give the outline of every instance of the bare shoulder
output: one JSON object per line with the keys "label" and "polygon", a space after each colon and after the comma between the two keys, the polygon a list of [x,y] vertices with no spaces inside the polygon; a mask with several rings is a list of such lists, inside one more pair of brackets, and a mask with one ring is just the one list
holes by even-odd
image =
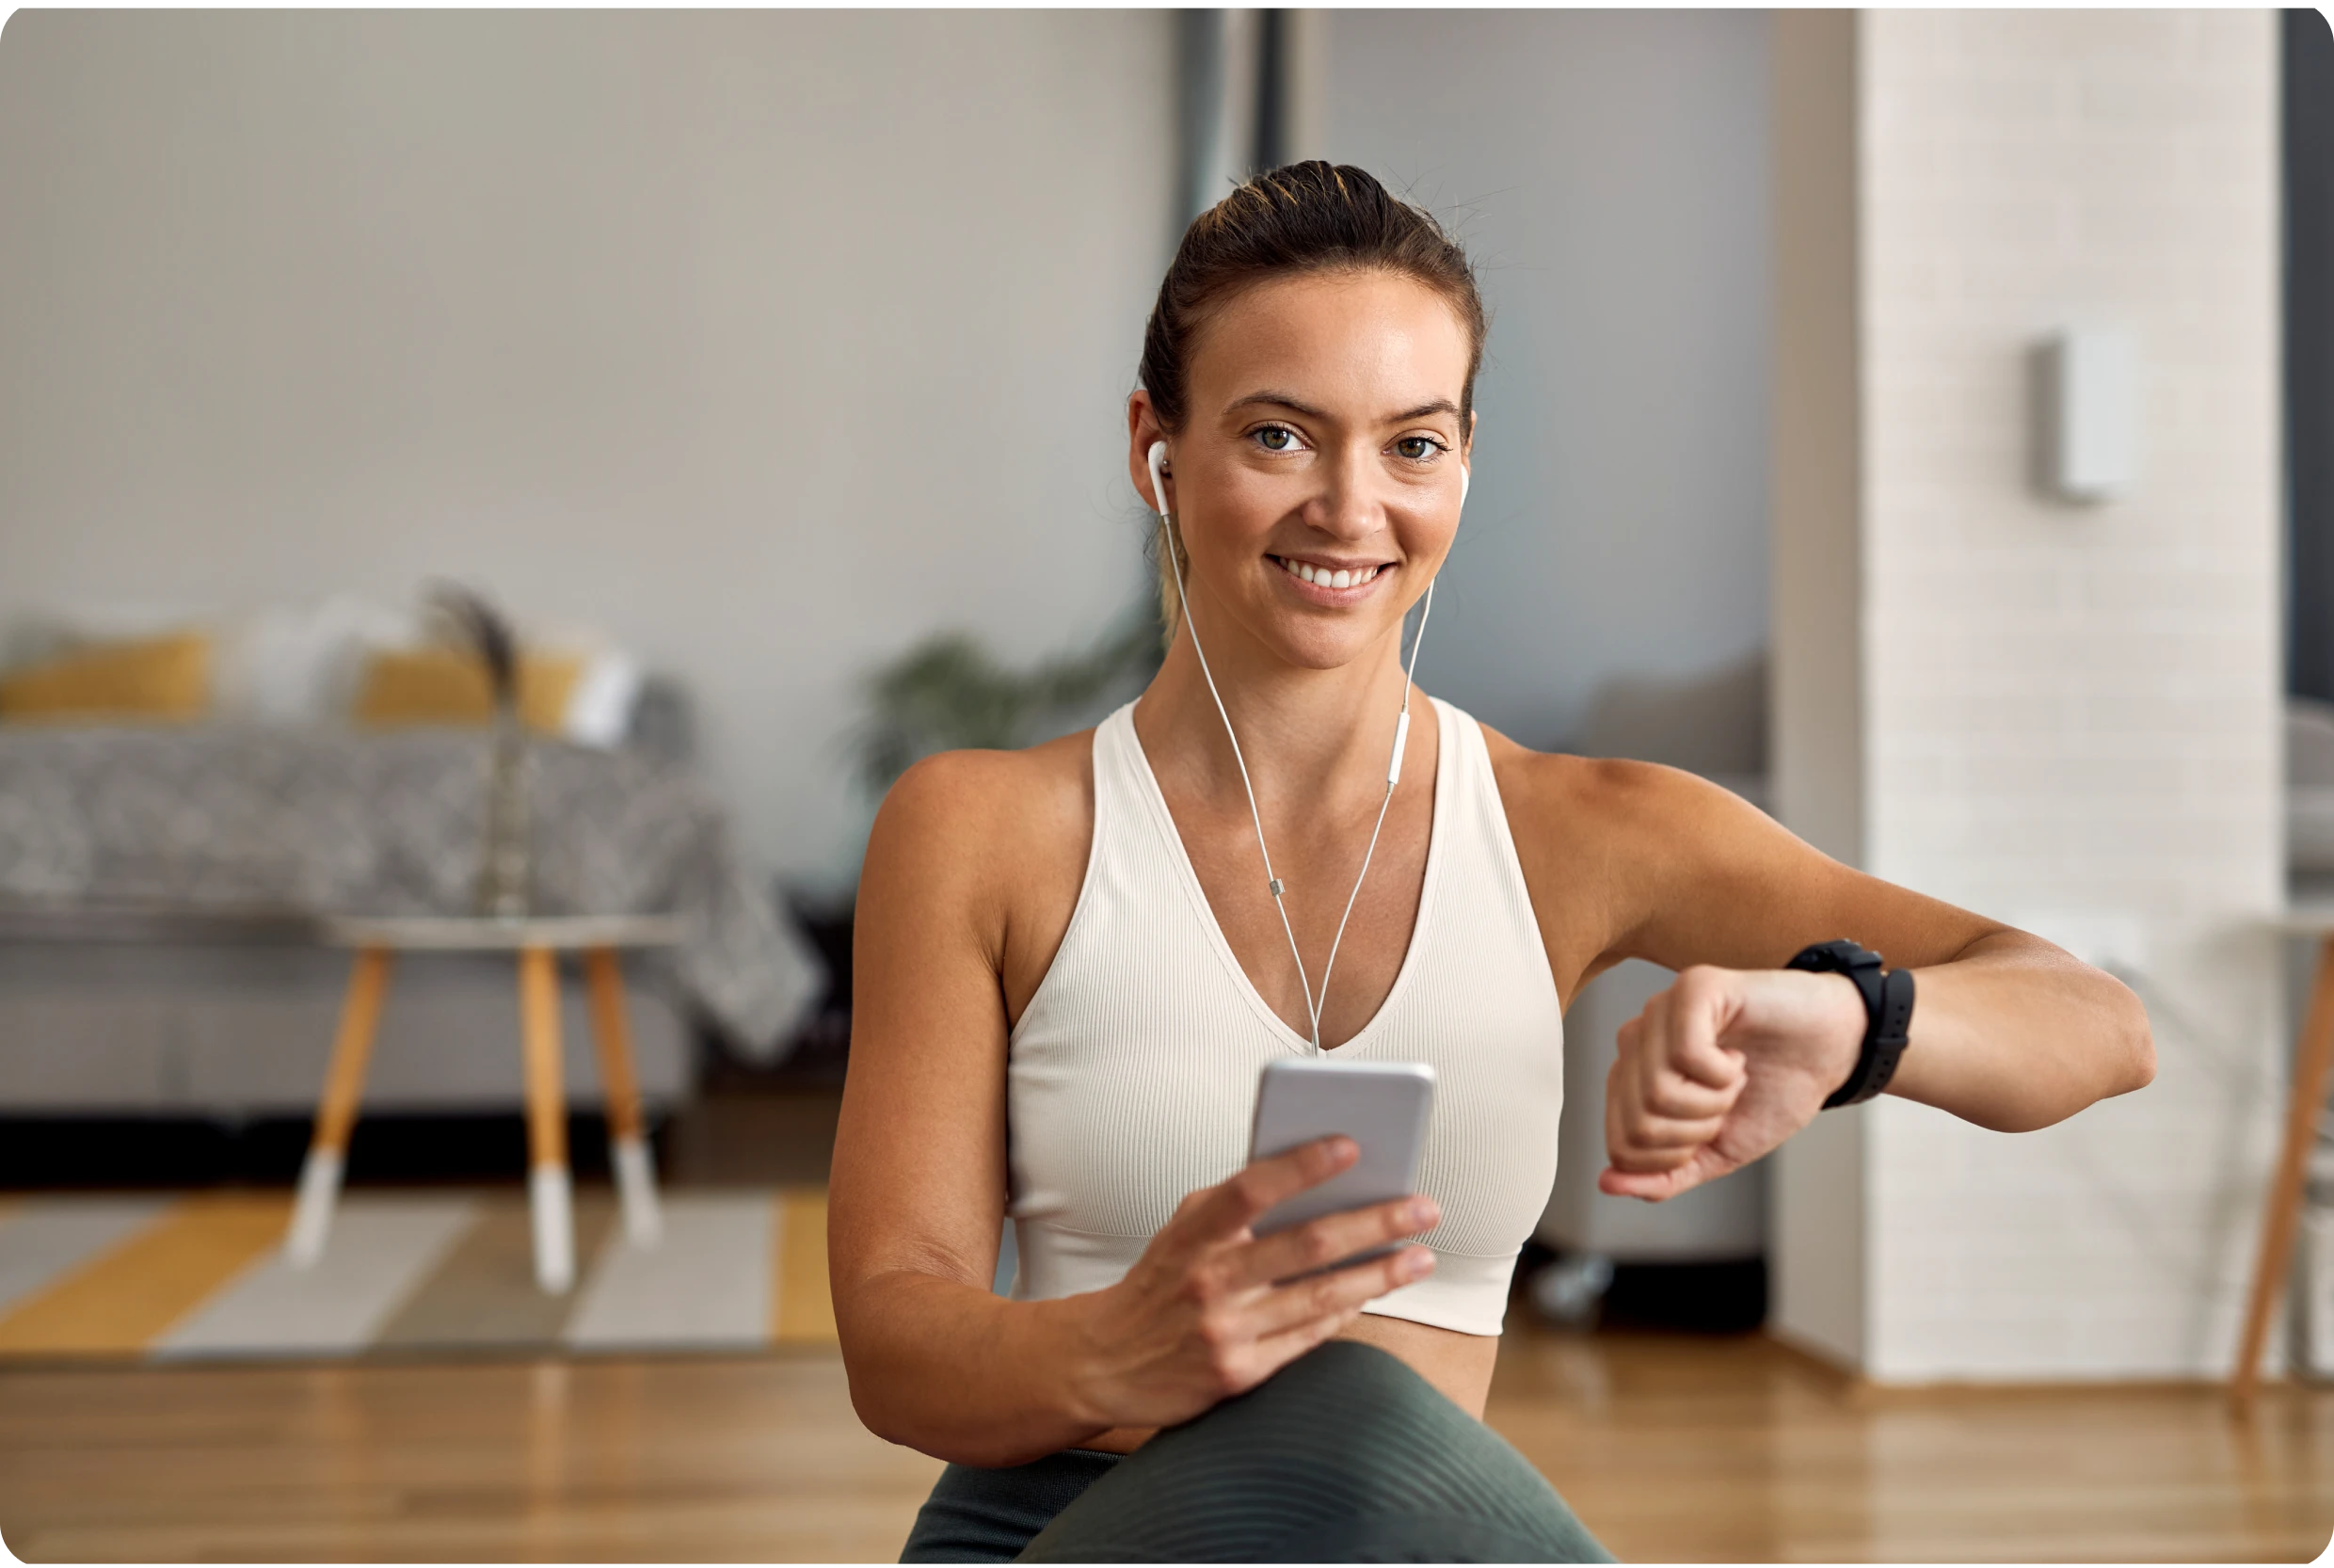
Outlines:
{"label": "bare shoulder", "polygon": [[878,813],[869,851],[901,851],[920,861],[939,861],[962,871],[1029,866],[1032,859],[1067,858],[1082,864],[1094,815],[1091,728],[1018,751],[964,750],[934,754],[916,762],[892,785]]}
{"label": "bare shoulder", "polygon": [[1607,856],[1641,840],[1649,849],[1674,842],[1676,834],[1697,830],[1758,832],[1768,820],[1741,797],[1691,773],[1660,764],[1623,759],[1588,758],[1530,750],[1485,725],[1482,729],[1497,784],[1521,852],[1559,851],[1569,844]]}
{"label": "bare shoulder", "polygon": [[967,750],[937,754],[917,762],[893,785],[877,815],[863,865],[859,909],[875,941],[894,936],[910,944],[909,968],[923,976],[953,952],[982,965],[1001,984],[1008,1012],[1015,1016],[1059,946],[1082,883],[1095,821],[1092,766],[1092,729],[1016,751]]}
{"label": "bare shoulder", "polygon": [[975,829],[1015,831],[1018,826],[1047,827],[1092,811],[1091,759],[1093,732],[1091,728],[1020,750],[956,750],[926,756],[907,769],[886,794],[877,821],[891,820],[897,831]]}
{"label": "bare shoulder", "polygon": [[1676,965],[1684,951],[1718,962],[1773,943],[1737,921],[1722,929],[1690,915],[1680,936],[1671,935],[1681,912],[1769,909],[1784,888],[1811,889],[1844,869],[1814,853],[1739,795],[1687,772],[1655,763],[1532,751],[1485,726],[1486,743],[1505,813],[1561,995],[1570,996],[1577,986],[1623,957],[1643,956]]}
{"label": "bare shoulder", "polygon": [[1851,933],[1902,957],[1937,962],[2001,926],[1938,901],[1880,881],[1820,853],[1740,795],[1686,771],[1652,763],[1536,753],[1486,728],[1486,741],[1505,811],[1559,986],[1580,984],[1622,958],[1641,957],[1675,969],[1699,962],[1739,968],[1772,968],[1806,944]]}

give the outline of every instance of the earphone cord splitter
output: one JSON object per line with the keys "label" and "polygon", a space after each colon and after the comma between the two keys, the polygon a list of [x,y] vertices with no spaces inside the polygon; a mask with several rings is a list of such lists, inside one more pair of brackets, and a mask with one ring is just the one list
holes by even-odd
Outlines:
{"label": "earphone cord splitter", "polygon": [[1267,887],[1280,918],[1304,993],[1313,1051],[1321,1055],[1320,1018],[1335,961],[1378,842],[1399,776],[1409,728],[1409,703],[1417,657],[1432,601],[1433,584],[1431,579],[1423,600],[1419,623],[1413,639],[1384,792],[1361,868],[1333,939],[1319,997],[1313,991],[1286,907],[1283,882],[1273,873],[1262,826],[1260,811],[1236,732],[1215,683],[1189,610],[1189,595],[1168,512],[1159,512],[1163,540],[1177,584],[1177,599],[1183,625],[1190,634],[1207,684],[1234,751],[1267,876]]}

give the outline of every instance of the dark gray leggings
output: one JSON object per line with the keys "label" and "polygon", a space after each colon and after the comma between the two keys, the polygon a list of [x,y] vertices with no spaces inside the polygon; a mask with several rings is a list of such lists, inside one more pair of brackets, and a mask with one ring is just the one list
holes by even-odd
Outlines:
{"label": "dark gray leggings", "polygon": [[901,1558],[903,1562],[986,1561],[1615,1561],[1518,1451],[1389,1353],[1353,1341],[1331,1341],[1292,1363],[1263,1384],[1156,1437],[1126,1459],[1075,1448],[1015,1468],[980,1469],[950,1464],[923,1507]]}

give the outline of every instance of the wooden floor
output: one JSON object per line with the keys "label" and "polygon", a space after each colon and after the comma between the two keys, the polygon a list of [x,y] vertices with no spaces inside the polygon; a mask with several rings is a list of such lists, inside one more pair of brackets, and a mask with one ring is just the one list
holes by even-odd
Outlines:
{"label": "wooden floor", "polygon": [[[853,1418],[839,1361],[822,1353],[746,1359],[216,1368],[26,1370],[0,1374],[0,1533],[23,1560],[892,1560],[936,1463],[874,1440]],[[1575,1336],[1525,1329],[1505,1345],[1490,1415],[1623,1559],[1682,1560],[2308,1560],[2334,1532],[2334,1390],[2273,1389],[2250,1423],[2232,1422],[2212,1389],[2165,1388],[1870,1394],[1759,1337]]]}
{"label": "wooden floor", "polygon": [[2334,1388],[2278,1387],[2246,1422],[2234,1421],[2217,1386],[2180,1385],[1872,1391],[1756,1336],[1736,1339],[1574,1336],[1544,1331],[1509,1336],[1486,1417],[1536,1464],[1618,1556],[1659,1560],[2087,1561],[2311,1560],[2326,1549],[2334,1528]]}

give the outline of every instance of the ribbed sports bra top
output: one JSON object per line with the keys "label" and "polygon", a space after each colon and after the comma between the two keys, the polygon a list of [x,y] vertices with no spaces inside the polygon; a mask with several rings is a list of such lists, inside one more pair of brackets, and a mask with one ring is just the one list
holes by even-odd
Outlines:
{"label": "ribbed sports bra top", "polygon": [[[1259,1072],[1271,1061],[1311,1054],[1310,1043],[1274,1014],[1248,980],[1215,920],[1135,732],[1131,702],[1098,726],[1093,743],[1095,824],[1083,886],[1060,950],[1009,1038],[1008,1135],[1019,1299],[1048,1299],[1104,1288],[1121,1279],[1187,1192],[1223,1180],[1245,1164]],[[1443,1217],[1423,1240],[1437,1256],[1431,1276],[1374,1301],[1364,1310],[1483,1336],[1499,1334],[1515,1259],[1544,1208],[1555,1176],[1562,1087],[1560,1003],[1479,724],[1440,699],[1433,700],[1440,739],[1428,856],[1415,930],[1395,983],[1376,1016],[1331,1058],[1431,1063],[1439,1079],[1419,1180]]]}

